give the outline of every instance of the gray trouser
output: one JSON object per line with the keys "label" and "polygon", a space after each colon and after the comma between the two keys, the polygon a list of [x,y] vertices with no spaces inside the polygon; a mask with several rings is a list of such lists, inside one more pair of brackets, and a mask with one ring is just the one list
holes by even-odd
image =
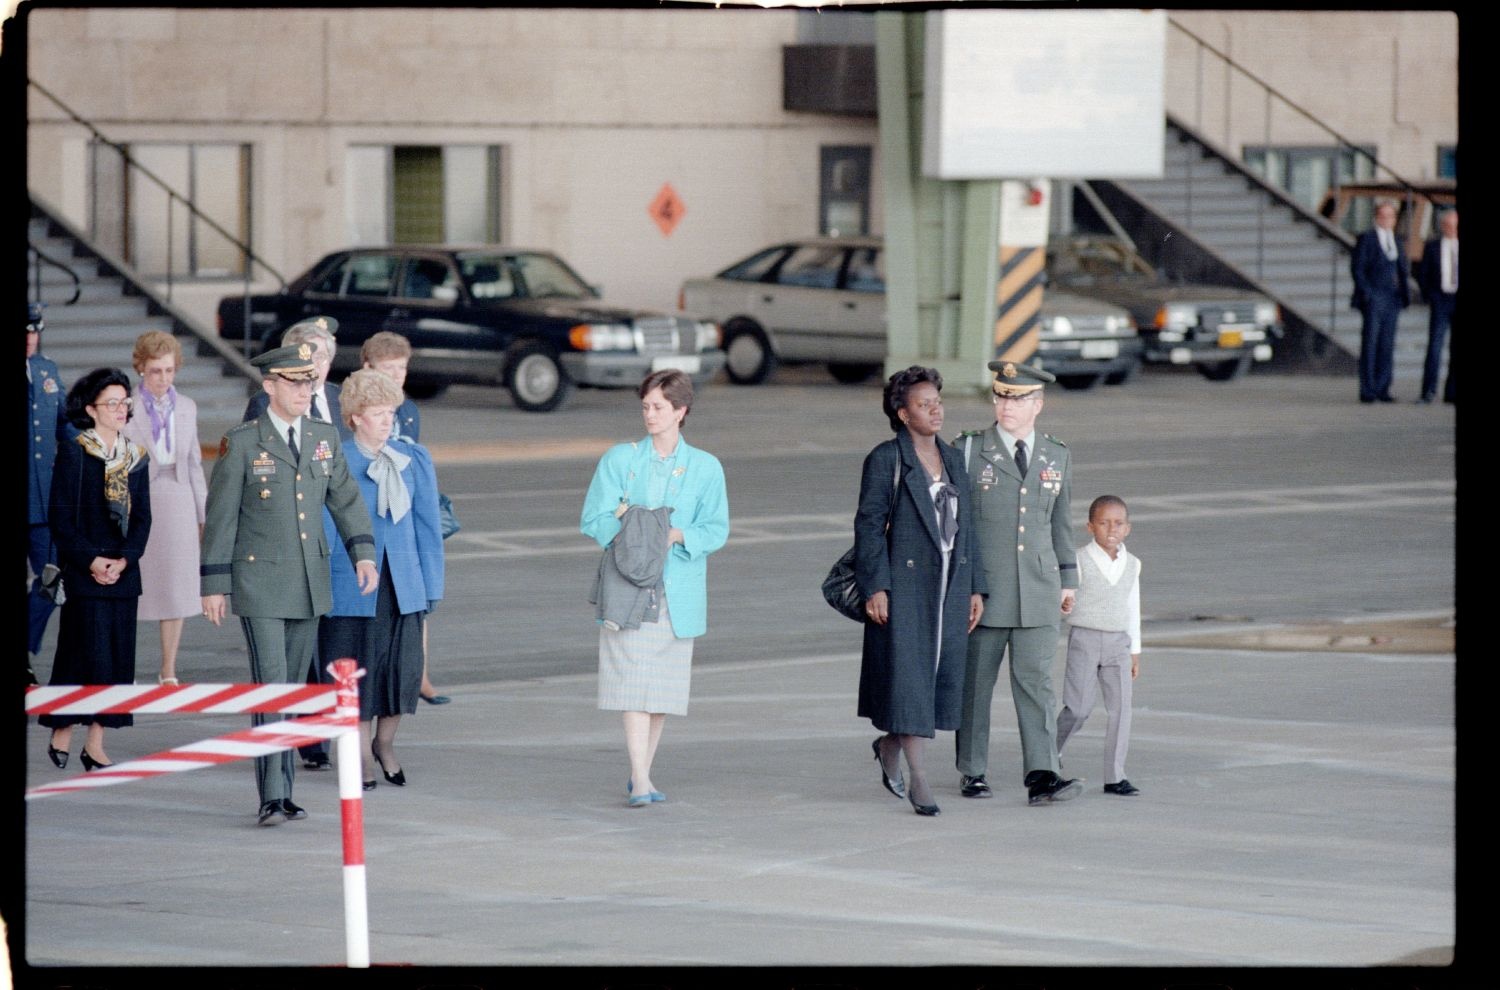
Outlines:
{"label": "gray trouser", "polygon": [[1051,665],[1057,649],[1058,629],[1055,625],[1031,627],[975,627],[968,640],[960,726],[956,734],[957,768],[961,775],[974,776],[986,774],[989,744],[991,704],[994,688],[1007,645],[1011,656],[1010,679],[1021,739],[1024,775],[1037,770],[1057,772],[1055,704],[1051,684]]}
{"label": "gray trouser", "polygon": [[[319,619],[241,618],[242,627],[247,641],[251,680],[256,683],[280,683],[305,684],[315,647]],[[295,749],[287,749],[275,754],[254,758],[256,780],[261,803],[291,797],[296,755]],[[284,719],[280,713],[252,714],[252,723],[257,726]]]}
{"label": "gray trouser", "polygon": [[1104,783],[1117,783],[1124,778],[1124,767],[1130,732],[1132,691],[1130,637],[1126,632],[1111,632],[1073,627],[1069,634],[1062,709],[1057,718],[1057,749],[1060,753],[1067,740],[1086,720],[1094,707],[1097,690],[1103,694],[1108,719],[1104,752]]}

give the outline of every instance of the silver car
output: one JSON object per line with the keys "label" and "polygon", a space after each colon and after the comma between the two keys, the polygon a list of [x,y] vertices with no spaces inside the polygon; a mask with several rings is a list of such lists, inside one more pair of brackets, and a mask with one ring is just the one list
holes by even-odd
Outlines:
{"label": "silver car", "polygon": [[[854,384],[882,370],[887,348],[883,240],[870,237],[806,238],[765,248],[708,278],[689,279],[682,287],[678,307],[715,321],[722,327],[727,375],[737,385],[765,382],[778,364],[825,363],[836,380]],[[1101,381],[1119,383],[1128,379],[1140,364],[1141,346],[1134,321],[1124,308],[1049,290],[1044,296],[1033,347],[1024,354],[1010,352],[1009,359],[1037,363],[1056,374],[1064,388],[1087,388]]]}

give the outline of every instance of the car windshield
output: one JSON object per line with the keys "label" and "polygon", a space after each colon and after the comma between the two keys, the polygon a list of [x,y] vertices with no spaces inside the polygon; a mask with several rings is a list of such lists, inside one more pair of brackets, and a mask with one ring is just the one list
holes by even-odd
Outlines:
{"label": "car windshield", "polygon": [[1086,242],[1062,246],[1048,251],[1047,264],[1049,277],[1058,284],[1079,287],[1085,287],[1101,282],[1155,282],[1158,276],[1144,260],[1130,252],[1124,246],[1108,242]]}
{"label": "car windshield", "polygon": [[590,299],[595,297],[594,291],[563,263],[550,255],[529,253],[514,254],[466,253],[457,257],[459,269],[475,300],[521,297],[575,299]]}

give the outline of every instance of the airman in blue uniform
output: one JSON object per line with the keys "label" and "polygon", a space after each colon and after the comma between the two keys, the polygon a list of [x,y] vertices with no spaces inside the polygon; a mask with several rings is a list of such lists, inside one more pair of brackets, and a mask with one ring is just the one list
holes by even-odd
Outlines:
{"label": "airman in blue uniform", "polygon": [[55,605],[49,591],[43,592],[44,579],[54,588],[59,573],[48,521],[47,510],[57,444],[77,434],[64,414],[66,391],[55,363],[39,352],[41,332],[44,328],[43,305],[33,301],[28,307],[26,338],[29,424],[28,431],[28,521],[29,525],[28,562],[34,577],[28,597],[28,683],[37,683],[29,658],[40,651],[42,638]]}

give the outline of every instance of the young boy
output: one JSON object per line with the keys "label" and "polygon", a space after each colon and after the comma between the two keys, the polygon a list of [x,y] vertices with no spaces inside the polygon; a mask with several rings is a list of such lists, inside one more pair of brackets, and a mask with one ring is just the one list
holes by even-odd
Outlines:
{"label": "young boy", "polygon": [[1102,690],[1108,718],[1105,746],[1105,793],[1127,796],[1140,793],[1123,775],[1130,728],[1132,681],[1138,675],[1141,646],[1139,585],[1140,559],[1127,552],[1123,542],[1131,530],[1127,507],[1119,496],[1103,495],[1091,502],[1087,526],[1093,540],[1078,552],[1079,587],[1071,609],[1066,609],[1070,622],[1062,709],[1057,718],[1057,749],[1060,754],[1069,736],[1084,723],[1094,707],[1096,686]]}

